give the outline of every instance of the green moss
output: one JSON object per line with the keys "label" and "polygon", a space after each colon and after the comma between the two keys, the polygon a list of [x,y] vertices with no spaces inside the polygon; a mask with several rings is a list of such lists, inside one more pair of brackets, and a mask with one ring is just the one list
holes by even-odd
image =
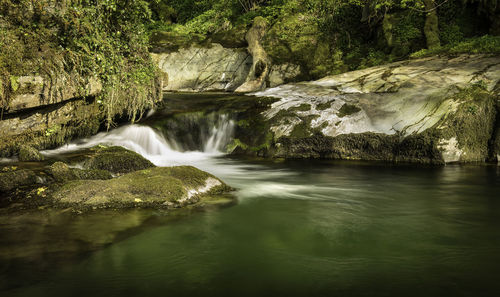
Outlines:
{"label": "green moss", "polygon": [[56,162],[47,168],[46,172],[54,178],[58,182],[63,182],[73,180],[105,180],[113,178],[109,171],[96,169],[86,170],[75,168],[71,168],[66,164],[62,162]]}
{"label": "green moss", "polygon": [[344,104],[339,110],[338,114],[337,114],[340,118],[354,114],[362,110],[358,107],[354,105],[346,104]]}
{"label": "green moss", "polygon": [[24,145],[20,147],[19,154],[19,160],[22,162],[38,161],[42,161],[44,160],[44,156],[40,154],[40,152],[32,147],[27,145]]}
{"label": "green moss", "polygon": [[95,147],[93,150],[94,154],[84,161],[84,167],[90,169],[106,170],[113,173],[126,173],[144,169],[154,167],[152,163],[137,153],[127,150],[121,147]]}
{"label": "green moss", "polygon": [[301,65],[309,75],[315,78],[321,77],[334,72],[332,70],[338,67],[342,64],[339,59],[339,55],[334,54],[334,50],[327,41],[323,39],[317,23],[313,17],[309,15],[299,14],[284,16],[275,22],[264,38],[263,43],[264,48],[275,64],[291,63]]}
{"label": "green moss", "polygon": [[288,111],[293,112],[297,111],[301,111],[303,112],[311,110],[311,105],[306,103],[301,104],[301,105],[289,108]]}
{"label": "green moss", "polygon": [[177,51],[182,48],[187,48],[193,45],[201,46],[203,44],[202,42],[205,38],[204,36],[197,34],[189,34],[180,32],[170,31],[160,31],[154,30],[150,35],[149,41],[153,52],[157,52],[166,53],[173,52]]}
{"label": "green moss", "polygon": [[188,196],[188,190],[195,190],[204,187],[208,178],[216,179],[214,176],[190,166],[182,166],[180,167],[157,167],[131,173],[122,176],[108,181],[72,181],[65,184],[54,192],[53,197],[57,203],[73,205],[88,205],[100,207],[115,207],[119,208],[128,207],[166,207],[168,203],[175,202],[179,203],[183,201],[187,203],[195,202],[199,199],[214,194],[220,194],[232,189],[220,181],[220,185],[214,186],[209,192],[201,194],[197,196]]}
{"label": "green moss", "polygon": [[500,36],[490,36],[486,35],[481,37],[473,38],[468,39],[462,42],[457,43],[444,46],[430,50],[425,49],[417,52],[411,55],[411,58],[420,58],[434,55],[439,54],[449,54],[453,55],[458,54],[500,54]]}
{"label": "green moss", "polygon": [[10,87],[13,92],[16,92],[19,88],[18,77],[16,76],[10,76]]}
{"label": "green moss", "polygon": [[241,142],[241,140],[237,138],[235,138],[227,145],[226,150],[228,153],[232,153],[238,148],[244,151],[248,149],[249,147],[245,143]]}
{"label": "green moss", "polygon": [[481,85],[474,85],[470,87],[462,90],[452,98],[460,104],[457,111],[441,122],[439,131],[442,139],[450,139],[454,137],[457,139],[459,147],[464,153],[461,157],[461,162],[484,162],[489,155],[489,142],[493,134],[496,117],[496,96],[482,88]]}
{"label": "green moss", "polygon": [[36,175],[33,171],[25,169],[20,170],[5,172],[0,172],[0,192],[4,192],[6,193],[14,190],[21,187],[29,186],[33,186],[37,183]]}
{"label": "green moss", "polygon": [[336,100],[331,100],[333,101],[318,104],[316,107],[317,110],[321,111],[331,108],[332,103]]}

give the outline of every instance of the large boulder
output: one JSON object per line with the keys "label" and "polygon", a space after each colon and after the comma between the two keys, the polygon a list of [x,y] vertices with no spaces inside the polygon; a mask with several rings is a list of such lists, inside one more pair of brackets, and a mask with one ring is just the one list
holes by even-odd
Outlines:
{"label": "large boulder", "polygon": [[[483,162],[491,158],[495,133],[498,129],[496,103],[498,94],[497,87],[500,81],[500,57],[485,55],[463,55],[455,57],[436,57],[400,62],[332,76],[317,81],[289,84],[257,93],[256,96],[277,98],[274,102],[261,113],[239,118],[235,138],[230,147],[233,153],[286,158],[322,158],[376,160],[442,164],[456,162]],[[258,138],[253,135],[265,135]]]}
{"label": "large boulder", "polygon": [[224,193],[232,189],[212,175],[190,166],[180,166],[178,167],[157,167],[133,172],[111,180],[79,181],[71,181],[65,184],[54,192],[53,197],[55,203],[70,206],[115,208],[144,207],[159,207],[174,204],[180,206],[195,202],[205,197]]}
{"label": "large boulder", "polygon": [[245,49],[225,48],[221,44],[213,43],[208,46],[196,45],[192,45],[186,48],[182,48],[174,52],[155,53],[151,54],[153,59],[158,66],[163,76],[163,90],[166,91],[233,91],[244,82],[250,70],[252,63],[252,57],[247,53]]}

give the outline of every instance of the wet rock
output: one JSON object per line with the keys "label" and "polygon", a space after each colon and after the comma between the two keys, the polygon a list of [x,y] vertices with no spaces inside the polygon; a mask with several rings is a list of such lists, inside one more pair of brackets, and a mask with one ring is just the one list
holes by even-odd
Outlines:
{"label": "wet rock", "polygon": [[43,161],[44,157],[39,151],[34,148],[30,146],[29,146],[24,145],[20,147],[19,154],[19,161],[24,162],[39,161]]}
{"label": "wet rock", "polygon": [[66,164],[62,162],[56,162],[47,168],[47,173],[49,173],[55,180],[59,182],[63,182],[71,180],[105,180],[113,178],[112,174],[108,171],[104,170],[96,169],[85,170],[76,168],[71,168]]}
{"label": "wet rock", "polygon": [[17,170],[4,172],[0,172],[0,192],[6,193],[21,187],[33,185],[37,183],[37,175],[31,170],[23,169],[21,170]]}
{"label": "wet rock", "polygon": [[[268,109],[261,113],[262,118],[247,127],[240,127],[235,136],[240,142],[233,152],[272,157],[299,158],[330,158],[416,162],[423,163],[482,162],[492,158],[495,147],[493,139],[498,130],[496,101],[500,79],[500,61],[498,57],[483,55],[463,55],[455,57],[437,57],[401,62],[332,76],[316,81],[285,85],[254,94],[260,96],[279,98]],[[254,144],[243,135],[262,128],[269,130],[273,134]]]}
{"label": "wet rock", "polygon": [[180,206],[196,202],[206,196],[222,194],[232,189],[214,176],[190,166],[180,166],[178,167],[157,167],[133,172],[111,180],[79,181],[72,181],[68,182],[58,189],[53,195],[55,203],[63,205],[87,207],[111,207],[118,208],[141,207],[168,207],[169,203]]}
{"label": "wet rock", "polygon": [[154,167],[154,165],[148,160],[136,153],[128,150],[122,147],[115,146],[113,147],[107,147],[99,146],[92,149],[92,154],[83,163],[84,168],[89,169],[105,170],[117,174],[122,174]]}

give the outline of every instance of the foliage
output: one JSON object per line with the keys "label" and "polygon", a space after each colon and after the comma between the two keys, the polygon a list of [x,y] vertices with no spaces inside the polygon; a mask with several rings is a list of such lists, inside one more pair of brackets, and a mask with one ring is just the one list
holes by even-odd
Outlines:
{"label": "foliage", "polygon": [[461,53],[474,54],[484,53],[489,54],[500,54],[500,36],[492,36],[487,35],[475,38],[471,38],[461,42],[454,44],[452,44],[435,49],[431,50],[424,49],[415,53],[410,56],[413,58],[419,58],[439,54],[463,54]]}
{"label": "foliage", "polygon": [[[35,2],[28,0],[0,0],[0,12],[3,17],[0,23],[2,33],[0,37],[0,72],[3,76],[28,74],[32,72],[52,77],[54,73],[64,70],[68,73],[76,72],[83,78],[97,77],[102,82],[104,91],[99,99],[106,113],[107,125],[111,125],[115,114],[126,112],[132,121],[137,120],[145,109],[152,106],[155,96],[155,68],[148,54],[148,39],[145,25],[151,21],[150,1],[112,0],[100,1],[94,0],[60,1],[41,0]],[[59,69],[61,64],[65,69]],[[86,84],[82,80],[82,87]]]}

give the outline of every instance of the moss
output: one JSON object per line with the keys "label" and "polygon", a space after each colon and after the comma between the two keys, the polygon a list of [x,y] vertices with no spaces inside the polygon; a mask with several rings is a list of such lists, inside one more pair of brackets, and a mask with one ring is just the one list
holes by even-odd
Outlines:
{"label": "moss", "polygon": [[500,54],[500,36],[490,36],[486,35],[481,37],[467,39],[467,40],[455,44],[451,44],[432,49],[426,49],[416,52],[411,55],[411,58],[419,58],[426,57],[439,54],[444,54],[453,55],[466,53],[467,54]]}
{"label": "moss", "polygon": [[242,142],[241,141],[240,139],[236,138],[235,138],[227,145],[226,150],[228,153],[232,153],[235,152],[236,149],[240,149],[240,150],[244,151],[248,149],[248,145]]}
{"label": "moss", "polygon": [[318,78],[338,71],[337,69],[342,67],[342,63],[335,51],[321,34],[316,21],[313,16],[301,14],[282,16],[279,20],[275,22],[264,38],[263,43],[263,47],[272,59],[275,64],[281,64],[290,63],[300,65],[305,72],[307,78]]}
{"label": "moss", "polygon": [[[99,109],[99,105],[84,101],[76,101],[68,103],[62,108],[58,110],[43,111],[39,111],[30,116],[32,121],[38,121],[38,125],[30,129],[18,134],[8,135],[4,135],[0,144],[0,157],[10,157],[18,153],[19,149],[22,145],[28,145],[40,150],[50,148],[54,148],[64,144],[73,139],[87,137],[97,133],[104,118],[104,114]],[[41,113],[43,117],[36,116]],[[46,127],[50,123],[49,129]]]}
{"label": "moss", "polygon": [[137,207],[166,207],[170,203],[180,203],[185,200],[188,203],[195,202],[199,199],[212,194],[220,194],[231,190],[231,188],[221,182],[206,193],[194,196],[189,199],[188,192],[206,186],[206,182],[208,178],[216,179],[214,176],[190,166],[182,166],[180,167],[157,167],[134,172],[122,176],[108,181],[70,181],[54,192],[53,198],[57,204],[64,205],[87,205],[101,207],[112,207],[116,208]]}
{"label": "moss", "polygon": [[317,110],[321,111],[331,108],[332,103],[336,100],[334,100],[327,102],[318,104],[316,107]]}
{"label": "moss", "polygon": [[338,114],[337,114],[340,118],[354,114],[362,110],[358,107],[354,105],[346,104],[344,104],[339,110]]}
{"label": "moss", "polygon": [[441,138],[446,140],[454,137],[457,139],[459,147],[463,152],[460,162],[484,162],[489,155],[489,143],[494,131],[494,124],[496,120],[496,96],[484,89],[479,83],[468,88],[463,89],[452,98],[459,104],[457,111],[439,123],[439,133]]}
{"label": "moss", "polygon": [[26,186],[34,186],[37,182],[36,174],[32,170],[23,169],[21,170],[2,172],[0,174],[0,192],[9,192],[18,188]]}
{"label": "moss", "polygon": [[39,151],[32,147],[27,145],[24,145],[20,147],[19,154],[19,160],[22,162],[39,161],[43,161],[44,157]]}
{"label": "moss", "polygon": [[303,112],[311,110],[311,105],[306,103],[305,103],[301,104],[301,105],[289,108],[288,111],[294,112],[295,111],[301,111]]}
{"label": "moss", "polygon": [[245,25],[241,25],[229,30],[220,31],[214,34],[209,37],[212,42],[221,44],[224,48],[243,48],[249,46],[245,38],[246,33],[247,29]]}
{"label": "moss", "polygon": [[151,52],[164,53],[168,53],[177,51],[182,48],[187,48],[193,45],[202,46],[204,43],[205,37],[201,35],[195,34],[184,34],[179,32],[169,31],[153,31],[150,36],[149,41],[151,48]]}
{"label": "moss", "polygon": [[57,182],[63,182],[73,180],[105,180],[113,178],[109,171],[96,169],[86,170],[75,168],[71,168],[66,164],[62,162],[55,162],[47,169],[47,173],[53,177]]}
{"label": "moss", "polygon": [[113,173],[126,173],[144,169],[154,167],[152,163],[140,155],[121,147],[96,147],[92,150],[94,154],[84,161],[84,167],[90,169],[106,170]]}
{"label": "moss", "polygon": [[19,88],[19,84],[18,79],[20,79],[16,76],[10,76],[10,87],[12,91],[12,92],[16,92]]}

